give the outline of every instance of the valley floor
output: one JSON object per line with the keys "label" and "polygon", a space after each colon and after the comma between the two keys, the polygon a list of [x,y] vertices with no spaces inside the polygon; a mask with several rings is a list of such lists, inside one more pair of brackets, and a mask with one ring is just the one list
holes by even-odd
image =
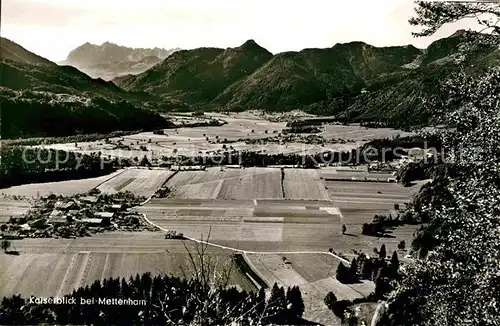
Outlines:
{"label": "valley floor", "polygon": [[[228,268],[234,253],[242,253],[248,264],[270,288],[275,282],[284,286],[300,285],[306,308],[305,318],[328,325],[338,324],[337,318],[324,306],[323,299],[327,292],[333,291],[339,299],[352,299],[368,295],[374,288],[372,281],[346,286],[334,278],[339,261],[350,263],[343,258],[329,253],[329,249],[350,259],[356,250],[371,253],[373,248],[385,243],[389,256],[402,239],[409,243],[416,226],[406,226],[395,229],[386,239],[361,235],[361,224],[371,221],[375,214],[397,214],[393,205],[408,203],[415,191],[390,182],[393,174],[369,172],[365,169],[326,168],[311,170],[285,168],[282,175],[280,168],[208,168],[204,171],[172,171],[160,168],[127,168],[99,178],[17,186],[0,190],[2,196],[0,222],[6,222],[10,216],[22,216],[39,197],[52,194],[68,196],[97,189],[104,193],[130,191],[139,196],[150,197],[144,204],[133,209],[145,216],[150,223],[165,230],[174,230],[193,240],[208,240],[210,244],[208,253],[221,268]],[[142,272],[165,273],[181,276],[192,271],[186,249],[194,250],[198,242],[189,240],[166,240],[163,232],[144,232],[114,232],[73,239],[34,239],[12,240],[12,250],[19,251],[19,255],[0,254],[0,296],[19,293],[25,296],[67,294],[75,288],[110,277],[128,277]],[[223,145],[215,140],[260,139],[282,132],[286,122],[270,122],[249,113],[213,116],[229,122],[221,127],[207,127],[167,129],[164,135],[144,133],[95,142],[47,145],[51,148],[85,152],[101,151],[103,156],[134,157],[172,155],[175,151],[179,154],[204,154],[221,150]],[[328,149],[351,149],[373,138],[382,138],[404,133],[390,129],[370,129],[358,126],[327,125],[320,135],[326,138],[340,138],[343,142],[327,144],[328,148],[300,143],[267,144],[264,150],[269,153],[316,152]],[[243,290],[256,290],[258,285],[250,276],[235,269],[230,282]],[[262,145],[238,141],[225,144],[239,150],[264,151]],[[162,186],[171,190],[166,198],[150,198]],[[129,146],[129,150],[117,149],[118,143]],[[342,225],[346,225],[347,233],[342,235]],[[139,150],[144,145],[148,151]],[[373,182],[362,182],[366,178]]]}
{"label": "valley floor", "polygon": [[[299,134],[304,141],[271,142],[265,139],[280,136],[286,127],[286,122],[272,122],[254,113],[242,112],[228,115],[216,113],[206,113],[203,118],[189,117],[183,117],[179,119],[188,123],[211,118],[224,120],[228,123],[221,126],[199,127],[180,127],[176,129],[165,129],[163,135],[147,132],[89,142],[68,143],[45,145],[40,145],[40,147],[85,153],[96,153],[101,152],[104,157],[108,156],[139,159],[145,156],[153,162],[161,160],[162,156],[190,156],[208,155],[224,150],[224,146],[230,149],[241,151],[263,152],[273,154],[281,153],[285,154],[298,153],[312,154],[330,150],[331,151],[351,150],[373,139],[391,138],[397,136],[408,136],[413,133],[389,128],[371,128],[363,127],[357,124],[347,125],[334,124],[322,126],[322,131],[314,135],[322,137],[327,141],[325,145],[307,143],[304,138],[312,134]],[[180,117],[173,117],[174,122]]]}
{"label": "valley floor", "polygon": [[[337,265],[343,258],[327,253],[330,248],[350,259],[359,251],[371,254],[373,248],[385,243],[389,256],[401,240],[410,241],[417,226],[404,226],[396,229],[386,239],[361,235],[361,225],[372,220],[374,214],[396,214],[394,203],[402,204],[409,201],[414,191],[393,183],[384,182],[336,181],[335,177],[366,176],[368,172],[328,168],[316,170],[285,169],[282,183],[279,168],[250,168],[244,169],[210,168],[204,171],[180,171],[175,173],[159,169],[127,169],[93,181],[75,180],[86,189],[93,186],[110,193],[124,188],[140,195],[151,194],[163,184],[172,190],[168,198],[151,198],[133,210],[145,215],[150,222],[166,230],[175,230],[194,240],[209,240],[209,255],[223,268],[228,268],[231,256],[236,252],[243,253],[252,269],[271,287],[275,282],[284,286],[300,285],[306,307],[305,317],[310,320],[330,325],[339,322],[324,304],[323,299],[327,292],[332,291],[340,298],[352,299],[368,295],[374,288],[373,282],[345,285],[334,278]],[[113,232],[75,239],[33,239],[13,240],[13,250],[20,251],[20,256],[0,254],[0,276],[3,280],[0,295],[19,293],[26,295],[55,295],[69,293],[72,289],[109,277],[128,277],[141,272],[168,273],[179,276],[190,269],[186,246],[193,251],[197,242],[186,240],[165,240],[163,232]],[[235,268],[231,282],[244,290],[255,290],[258,286],[248,275],[242,274]],[[14,187],[17,193],[23,193],[22,189],[52,189],[41,184]],[[19,210],[29,208],[27,199],[20,199]],[[12,205],[16,201],[7,196],[1,205]],[[388,180],[392,175],[378,173],[377,178]],[[75,188],[67,180],[68,187],[72,193]],[[347,226],[346,234],[342,235],[342,224]]]}

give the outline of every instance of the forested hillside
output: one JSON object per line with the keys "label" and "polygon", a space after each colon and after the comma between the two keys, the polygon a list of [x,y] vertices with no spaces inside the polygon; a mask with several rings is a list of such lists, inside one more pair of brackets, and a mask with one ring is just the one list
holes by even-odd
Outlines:
{"label": "forested hillside", "polygon": [[[379,48],[360,42],[340,44],[324,49],[306,49],[299,52],[286,52],[272,55],[252,40],[237,48],[220,49],[216,48],[204,48],[178,52],[167,58],[162,63],[139,75],[126,77],[115,80],[116,84],[125,89],[133,91],[146,91],[166,99],[176,99],[188,103],[194,108],[234,110],[261,109],[272,111],[286,111],[294,109],[302,109],[311,113],[337,116],[348,121],[378,121],[388,125],[403,127],[428,123],[431,116],[428,111],[427,102],[438,95],[436,85],[450,76],[457,68],[456,60],[468,38],[468,33],[462,30],[447,38],[436,41],[423,51],[412,46],[400,46]],[[493,45],[468,50],[467,66],[471,74],[479,73],[500,64],[500,50]]]}
{"label": "forested hillside", "polygon": [[151,110],[146,109],[147,104],[156,99],[152,95],[141,93],[126,92],[110,82],[106,82],[101,79],[93,79],[73,67],[65,66],[59,66],[26,50],[12,41],[1,38],[1,53],[0,70],[2,74],[0,81],[0,101],[2,108],[1,116],[2,124],[2,138],[9,138],[35,136],[59,136],[80,133],[105,132],[121,129],[125,130],[150,129],[162,127],[167,125],[167,121]]}
{"label": "forested hillside", "polygon": [[[457,46],[456,70],[437,87],[441,94],[431,103],[445,128],[436,132],[446,150],[445,161],[425,165],[419,164],[407,167],[403,174],[413,173],[415,177],[433,178],[432,182],[423,187],[414,202],[411,213],[427,224],[417,234],[412,244],[413,258],[400,270],[399,279],[394,283],[395,289],[389,296],[387,309],[376,325],[399,326],[408,325],[431,326],[465,325],[470,326],[482,325],[497,326],[500,321],[500,236],[500,98],[500,68],[497,64],[478,76],[471,72],[471,68],[482,68],[498,59],[498,49],[500,45],[500,7],[496,4],[484,2],[437,2],[417,1],[417,15],[409,22],[422,28],[418,35],[427,36],[434,34],[443,24],[462,20],[472,15],[478,17],[485,13],[495,18],[478,20],[488,35],[469,34],[465,46]],[[429,50],[428,57],[437,58],[434,52]],[[442,64],[450,55],[437,60]],[[495,49],[488,54],[484,49]]]}

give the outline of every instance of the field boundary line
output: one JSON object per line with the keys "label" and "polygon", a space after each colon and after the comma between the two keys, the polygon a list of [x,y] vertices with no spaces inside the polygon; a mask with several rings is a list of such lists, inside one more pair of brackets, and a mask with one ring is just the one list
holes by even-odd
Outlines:
{"label": "field boundary line", "polygon": [[109,263],[108,262],[109,256],[107,252],[106,254],[105,261],[103,266],[103,270],[102,270],[100,278],[101,281],[104,281],[105,277],[104,276],[106,271],[106,267],[107,267]]}
{"label": "field boundary line", "polygon": [[[172,174],[168,177],[167,178],[162,184],[160,187],[161,188],[165,186],[174,176],[178,174],[180,170],[175,170],[173,174]],[[170,169],[169,171],[171,171]]]}
{"label": "field boundary line", "polygon": [[[168,177],[167,178],[162,184],[159,188],[163,188],[163,186],[164,186],[181,170],[175,170],[173,174]],[[152,195],[147,198],[144,202],[140,203],[139,207],[140,206],[147,204],[154,196],[156,192],[156,190]]]}
{"label": "field boundary line", "polygon": [[64,276],[58,289],[56,293],[56,297],[60,297],[62,295],[64,288],[64,287],[68,281],[69,280],[67,280],[72,272],[74,266],[76,258],[77,260],[78,252],[71,257],[71,260],[67,268]]}
{"label": "field boundary line", "polygon": [[90,191],[96,189],[100,186],[109,181],[120,175],[126,171],[127,171],[132,168],[130,167],[126,167],[128,168],[125,168],[121,171],[118,173],[113,173],[114,175],[108,178],[104,181],[100,183],[94,187],[89,190]]}
{"label": "field boundary line", "polygon": [[[284,251],[266,252],[245,250],[217,244],[209,242],[204,240],[200,240],[195,238],[184,236],[185,239],[195,242],[226,250],[237,252],[245,254],[245,253],[252,254],[323,254],[330,255],[334,257],[344,263],[350,265],[349,261],[341,257],[329,252],[323,251]],[[146,214],[142,212],[142,215],[146,222],[155,227],[165,232],[169,231],[168,229],[164,228],[149,220]]]}
{"label": "field boundary line", "polygon": [[195,185],[202,184],[206,183],[220,180],[223,181],[235,179],[239,178],[243,178],[249,176],[253,176],[267,174],[271,174],[275,172],[276,171],[266,171],[262,172],[252,173],[245,174],[241,176],[235,176],[224,178],[220,178],[216,180],[199,182],[191,183],[189,183],[181,186],[191,185]]}

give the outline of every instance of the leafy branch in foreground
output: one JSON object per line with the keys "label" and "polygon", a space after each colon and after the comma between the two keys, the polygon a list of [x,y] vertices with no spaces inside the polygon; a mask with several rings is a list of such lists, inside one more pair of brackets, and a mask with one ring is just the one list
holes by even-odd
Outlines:
{"label": "leafy branch in foreground", "polygon": [[450,158],[458,170],[448,183],[445,188],[453,198],[443,204],[438,201],[426,208],[432,224],[424,232],[435,241],[436,246],[431,248],[426,259],[417,260],[403,268],[403,280],[397,285],[397,290],[390,301],[389,312],[380,323],[384,325],[427,325],[431,326],[464,325],[499,325],[500,307],[500,240],[500,147],[500,69],[496,68],[481,79],[458,73],[455,79],[448,83],[449,98],[456,110],[447,117],[447,126],[452,127],[443,133],[443,138],[450,151]]}
{"label": "leafy branch in foreground", "polygon": [[415,1],[416,6],[415,10],[417,15],[409,20],[411,25],[423,27],[422,31],[412,34],[420,37],[433,35],[443,25],[456,22],[466,18],[475,19],[478,23],[484,27],[483,31],[490,31],[500,35],[500,26],[498,26],[500,19],[500,7],[498,3],[476,1],[462,2]]}
{"label": "leafy branch in foreground", "polygon": [[[446,164],[452,167],[452,173],[442,173],[445,177],[431,196],[420,202],[420,214],[426,214],[430,222],[417,236],[412,245],[421,247],[419,258],[400,268],[401,278],[389,300],[389,308],[377,325],[413,325],[424,326],[475,325],[500,326],[500,240],[500,140],[500,69],[497,65],[481,76],[469,74],[465,64],[457,66],[461,69],[444,83],[441,96],[432,103],[435,110],[450,112],[443,116],[445,128],[439,133],[447,153]],[[489,2],[456,2],[450,3],[417,1],[417,17],[411,19],[410,23],[425,28],[415,36],[431,35],[444,24],[458,21],[464,18],[475,18],[490,31],[490,35],[468,33],[469,39],[462,55],[475,48],[500,46],[500,5]],[[496,18],[492,20],[478,18],[483,15]]]}

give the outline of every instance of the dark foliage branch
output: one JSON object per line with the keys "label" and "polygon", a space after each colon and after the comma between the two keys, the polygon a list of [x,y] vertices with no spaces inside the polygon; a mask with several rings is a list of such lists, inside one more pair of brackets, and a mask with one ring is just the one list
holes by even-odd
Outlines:
{"label": "dark foliage branch", "polygon": [[479,24],[484,27],[483,31],[489,31],[494,34],[500,35],[500,4],[491,2],[472,2],[468,3],[458,2],[414,1],[417,7],[415,8],[416,16],[411,18],[409,22],[411,25],[423,27],[420,32],[412,33],[414,36],[423,37],[432,35],[445,24],[453,23],[463,19],[476,19]]}
{"label": "dark foliage branch", "polygon": [[500,69],[494,69],[480,79],[460,73],[448,85],[449,102],[458,108],[446,117],[445,124],[451,128],[443,134],[445,145],[455,151],[450,158],[454,163],[455,171],[445,179],[446,183],[439,187],[440,191],[433,191],[433,199],[426,198],[427,208],[423,208],[430,221],[429,225],[418,233],[413,245],[428,250],[427,258],[407,265],[403,278],[390,301],[390,310],[380,325],[498,325],[499,308],[495,303],[500,297],[498,270],[500,255],[498,232],[500,228],[500,145]]}

